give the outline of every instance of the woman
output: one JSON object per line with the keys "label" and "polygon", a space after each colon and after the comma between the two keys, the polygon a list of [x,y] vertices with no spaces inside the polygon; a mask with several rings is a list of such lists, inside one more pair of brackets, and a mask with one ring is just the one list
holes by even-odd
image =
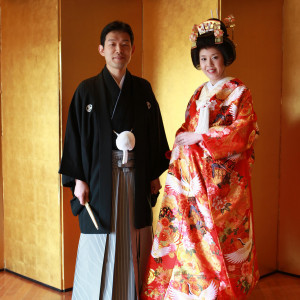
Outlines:
{"label": "woman", "polygon": [[[259,277],[256,260],[256,251],[254,242],[250,171],[254,159],[253,150],[253,143],[258,133],[255,113],[252,106],[252,98],[250,92],[239,79],[225,76],[226,67],[236,59],[235,46],[229,38],[224,23],[217,19],[211,19],[194,27],[191,39],[193,43],[191,54],[194,66],[203,71],[209,80],[198,88],[191,98],[187,108],[185,122],[177,132],[175,142],[171,156],[163,200],[149,262],[147,274],[141,295],[141,299],[246,299],[257,282]],[[234,19],[230,17],[228,25]]]}

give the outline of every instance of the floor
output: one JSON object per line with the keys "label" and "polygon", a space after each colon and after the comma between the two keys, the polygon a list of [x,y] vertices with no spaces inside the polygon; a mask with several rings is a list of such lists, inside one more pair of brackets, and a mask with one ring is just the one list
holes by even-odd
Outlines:
{"label": "floor", "polygon": [[23,278],[14,274],[5,271],[0,273],[0,299],[3,300],[64,300],[71,300],[72,292],[61,293],[50,288],[43,286],[42,285]]}
{"label": "floor", "polygon": [[[4,300],[70,300],[71,298],[72,292],[67,292],[63,293],[55,291],[50,288],[45,287],[41,285],[8,272],[0,272],[0,299]],[[261,300],[268,299],[277,300],[277,299],[284,300],[300,300],[300,278],[278,273],[262,278],[253,292],[249,300]]]}
{"label": "floor", "polygon": [[250,298],[250,300],[263,300],[267,299],[278,300],[300,300],[300,278],[298,277],[291,276],[280,273],[276,273],[266,277],[264,277],[259,281]]}

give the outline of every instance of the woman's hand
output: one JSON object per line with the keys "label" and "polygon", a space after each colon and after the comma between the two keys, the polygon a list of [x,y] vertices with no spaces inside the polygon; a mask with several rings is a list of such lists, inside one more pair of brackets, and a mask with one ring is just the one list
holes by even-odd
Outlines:
{"label": "woman's hand", "polygon": [[175,143],[178,145],[183,146],[188,145],[192,145],[198,143],[203,140],[202,135],[195,132],[185,132],[178,134],[175,139]]}
{"label": "woman's hand", "polygon": [[89,188],[86,182],[76,179],[75,180],[75,185],[74,194],[78,199],[79,200],[81,205],[85,205],[86,202],[89,202]]}

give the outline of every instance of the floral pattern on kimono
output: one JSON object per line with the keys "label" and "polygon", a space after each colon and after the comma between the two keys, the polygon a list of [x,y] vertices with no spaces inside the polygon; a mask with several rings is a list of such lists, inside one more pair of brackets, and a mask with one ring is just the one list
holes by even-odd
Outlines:
{"label": "floral pattern on kimono", "polygon": [[[214,104],[210,106],[209,117],[209,132],[203,135],[203,140],[198,144],[183,146],[174,145],[171,156],[160,213],[146,275],[141,294],[141,299],[219,299],[246,299],[259,279],[254,238],[250,169],[254,160],[253,143],[258,133],[256,114],[253,110],[251,93],[239,79],[230,79],[218,88],[209,101]],[[185,122],[176,133],[196,131],[200,112],[196,103],[205,84],[197,89],[188,104]]]}

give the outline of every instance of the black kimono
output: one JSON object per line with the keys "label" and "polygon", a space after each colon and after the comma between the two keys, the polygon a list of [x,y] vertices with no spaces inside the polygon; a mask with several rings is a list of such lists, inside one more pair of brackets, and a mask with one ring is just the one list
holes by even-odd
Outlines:
{"label": "black kimono", "polygon": [[[90,189],[89,199],[92,209],[100,227],[98,232],[85,209],[81,210],[79,214],[79,225],[82,233],[109,233],[111,221],[112,183],[112,151],[115,147],[113,130],[121,132],[124,128],[115,128],[119,124],[110,118],[115,107],[110,101],[116,101],[115,96],[111,89],[110,74],[105,66],[100,74],[84,81],[79,85],[73,97],[69,110],[63,153],[59,173],[63,174],[62,179],[64,186],[74,187],[75,178],[86,182]],[[123,118],[117,113],[118,105],[123,105],[123,109],[127,106],[127,117],[123,123],[132,128],[125,128],[132,131],[135,135],[136,143],[134,150],[135,158],[135,187],[134,224],[137,229],[152,225],[152,207],[155,203],[151,203],[150,182],[160,176],[168,167],[169,162],[164,155],[169,149],[158,104],[148,81],[132,75],[127,70],[123,87],[126,92],[124,97],[123,90],[116,108],[116,118]]]}

